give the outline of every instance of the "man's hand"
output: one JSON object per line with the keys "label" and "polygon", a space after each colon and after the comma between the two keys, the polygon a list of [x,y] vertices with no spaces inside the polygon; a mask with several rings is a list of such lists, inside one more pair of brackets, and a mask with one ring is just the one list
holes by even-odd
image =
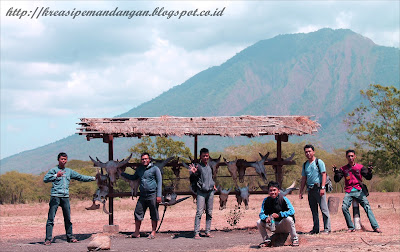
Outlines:
{"label": "man's hand", "polygon": [[197,170],[197,165],[191,164],[189,166],[190,170],[192,173],[196,173],[198,169]]}
{"label": "man's hand", "polygon": [[274,213],[270,216],[275,219],[278,218],[279,218],[279,214],[275,213]]}
{"label": "man's hand", "polygon": [[368,169],[373,170],[373,166],[371,161],[369,161]]}
{"label": "man's hand", "polygon": [[66,172],[64,171],[58,171],[57,173],[57,177],[59,177],[64,176],[62,175]]}
{"label": "man's hand", "polygon": [[320,192],[320,196],[323,196],[325,193],[325,187],[323,190],[321,187]]}
{"label": "man's hand", "polygon": [[301,191],[299,194],[299,199],[303,199],[303,193]]}
{"label": "man's hand", "polygon": [[161,197],[156,197],[156,201],[159,205],[160,204],[162,200],[161,201]]}
{"label": "man's hand", "polygon": [[332,168],[333,172],[337,172],[338,171],[336,165],[334,164],[333,163]]}

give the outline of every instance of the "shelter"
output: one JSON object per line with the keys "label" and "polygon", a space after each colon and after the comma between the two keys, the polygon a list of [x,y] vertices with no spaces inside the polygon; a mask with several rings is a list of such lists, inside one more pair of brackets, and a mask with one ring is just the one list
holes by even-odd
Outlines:
{"label": "shelter", "polygon": [[[276,179],[281,184],[283,177],[282,165],[294,165],[294,161],[283,161],[281,156],[282,152],[281,147],[281,142],[288,142],[288,135],[299,135],[312,134],[317,131],[320,126],[317,122],[311,120],[309,116],[253,116],[249,115],[237,116],[203,117],[177,117],[164,115],[160,117],[141,117],[109,118],[81,118],[77,134],[86,136],[88,141],[95,138],[102,138],[104,142],[109,144],[109,160],[113,160],[113,139],[117,137],[136,137],[140,138],[143,136],[194,136],[194,156],[197,160],[197,142],[198,136],[208,135],[212,135],[228,137],[235,137],[239,136],[256,137],[266,135],[274,135],[277,142],[277,157],[276,161],[270,161],[265,163],[276,167],[275,173]],[[113,201],[110,196],[109,209],[112,214],[113,208]],[[110,215],[109,224],[113,225],[112,215]]]}

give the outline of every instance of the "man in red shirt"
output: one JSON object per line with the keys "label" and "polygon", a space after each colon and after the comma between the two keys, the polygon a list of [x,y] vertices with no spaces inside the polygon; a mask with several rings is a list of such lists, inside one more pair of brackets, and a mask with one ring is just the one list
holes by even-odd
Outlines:
{"label": "man in red shirt", "polygon": [[335,182],[339,182],[344,176],[345,180],[345,196],[343,200],[342,209],[348,228],[348,232],[354,232],[355,228],[350,215],[349,208],[351,205],[354,198],[364,209],[367,215],[370,222],[371,226],[375,232],[382,233],[372,211],[371,207],[368,201],[367,197],[362,190],[361,184],[362,182],[362,176],[368,180],[372,179],[372,166],[365,168],[363,165],[355,163],[356,155],[355,150],[346,150],[346,157],[349,163],[338,170],[334,164],[333,169],[335,173],[334,178]]}

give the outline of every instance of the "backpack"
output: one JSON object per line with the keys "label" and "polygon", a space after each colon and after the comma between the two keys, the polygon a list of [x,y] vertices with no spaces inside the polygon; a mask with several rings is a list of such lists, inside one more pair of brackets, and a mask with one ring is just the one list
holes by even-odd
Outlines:
{"label": "backpack", "polygon": [[[326,192],[331,192],[333,190],[333,186],[332,181],[329,175],[327,174],[326,178],[326,182],[325,187]],[[316,165],[319,171],[319,173],[321,173],[318,161],[318,158],[316,158],[315,163],[316,161]],[[303,163],[303,169],[305,169],[305,165],[307,161]]]}

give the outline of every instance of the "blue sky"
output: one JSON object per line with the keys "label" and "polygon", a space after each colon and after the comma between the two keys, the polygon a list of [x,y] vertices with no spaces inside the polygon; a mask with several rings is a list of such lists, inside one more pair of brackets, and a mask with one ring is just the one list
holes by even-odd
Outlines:
{"label": "blue sky", "polygon": [[[280,34],[312,32],[322,28],[347,28],[369,38],[377,44],[399,48],[400,1],[191,1],[5,1],[1,0],[1,140],[0,157],[3,158],[59,140],[75,133],[79,117],[112,117],[125,112],[183,82],[195,74],[212,66],[219,65],[245,48],[261,40],[271,38]],[[221,16],[195,17],[191,16],[175,17],[158,16],[142,17],[100,17],[42,16],[38,18],[11,16],[6,13],[22,14],[25,9],[29,13],[43,7],[54,11],[115,10],[149,10],[151,14],[154,9],[163,7],[167,11],[188,11],[197,9],[212,12],[225,8]]]}

